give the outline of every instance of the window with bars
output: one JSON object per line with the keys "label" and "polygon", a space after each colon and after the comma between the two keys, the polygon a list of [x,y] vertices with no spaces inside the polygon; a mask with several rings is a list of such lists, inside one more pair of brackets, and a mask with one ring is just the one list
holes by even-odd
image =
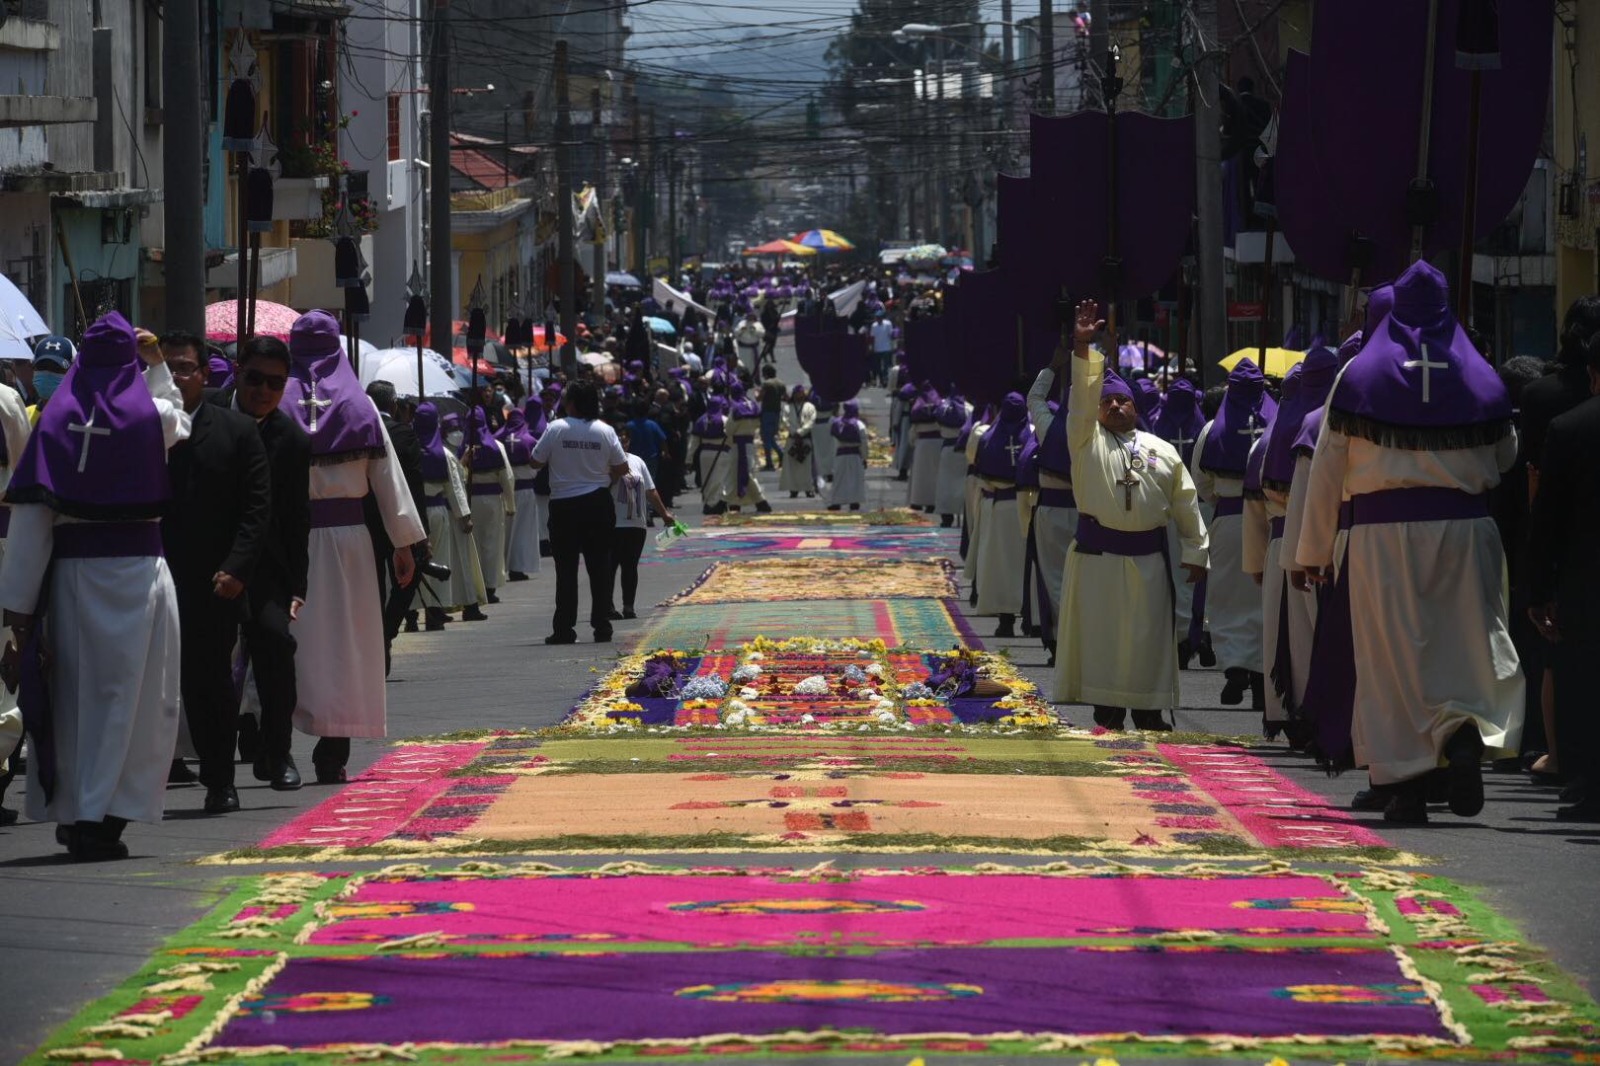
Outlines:
{"label": "window with bars", "polygon": [[397,93],[390,93],[387,98],[387,158],[389,162],[399,161],[402,157],[401,114],[401,96]]}

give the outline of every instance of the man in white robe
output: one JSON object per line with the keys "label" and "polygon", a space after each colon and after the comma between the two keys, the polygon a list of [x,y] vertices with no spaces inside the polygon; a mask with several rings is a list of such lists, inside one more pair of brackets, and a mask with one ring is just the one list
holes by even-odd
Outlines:
{"label": "man in white robe", "polygon": [[1226,707],[1240,704],[1249,692],[1253,709],[1265,710],[1264,676],[1261,670],[1263,638],[1260,590],[1243,569],[1243,481],[1249,449],[1266,431],[1276,411],[1276,404],[1265,391],[1265,378],[1251,360],[1244,359],[1230,372],[1225,400],[1217,414],[1202,430],[1189,468],[1202,500],[1215,504],[1210,530],[1210,570],[1207,578],[1206,609],[1212,649],[1227,678],[1220,700]]}
{"label": "man in white robe", "polygon": [[726,487],[726,471],[734,460],[731,441],[728,431],[729,421],[726,416],[726,402],[724,397],[713,395],[707,399],[705,412],[691,425],[690,454],[695,458],[702,499],[702,515],[720,514],[727,510]]}
{"label": "man in white robe", "polygon": [[814,462],[817,475],[823,485],[831,483],[834,477],[834,468],[837,442],[831,432],[831,423],[838,413],[838,408],[833,400],[813,390],[811,400],[815,409],[815,416],[812,427],[812,442]]}
{"label": "man in white robe", "polygon": [[473,521],[473,534],[485,587],[487,604],[499,603],[495,589],[505,584],[509,577],[506,561],[506,543],[511,518],[516,514],[516,478],[503,445],[488,430],[480,408],[469,412],[467,438],[470,450],[463,457],[463,464],[469,473],[469,491]]}
{"label": "man in white robe", "polygon": [[1033,535],[1042,594],[1039,615],[1043,642],[1050,653],[1050,666],[1055,664],[1057,633],[1068,552],[1075,536],[1079,518],[1071,480],[1071,464],[1066,421],[1049,397],[1057,382],[1057,369],[1053,366],[1042,369],[1028,395],[1029,411],[1040,443],[1037,455],[1039,474],[1039,496],[1033,519]]}
{"label": "man in white robe", "polygon": [[907,501],[910,508],[930,512],[935,509],[940,461],[943,448],[941,430],[937,420],[942,397],[931,385],[925,382],[920,392],[912,404],[909,416],[911,438],[910,467]]}
{"label": "man in white robe", "polygon": [[[154,336],[136,332],[114,311],[90,326],[77,357],[15,465],[10,483],[11,525],[0,573],[0,606],[13,637],[5,659],[8,685],[28,670],[15,649],[30,657],[49,652],[39,670],[48,690],[48,705],[37,695],[50,737],[47,752],[34,724],[26,805],[29,818],[58,823],[57,838],[81,862],[127,857],[122,832],[128,821],[160,822],[179,718],[179,627],[175,586],[162,553],[158,516],[167,496],[166,451],[188,436],[191,422]],[[45,595],[49,603],[41,619],[34,618]]]}
{"label": "man in white robe", "polygon": [[291,374],[282,405],[312,437],[310,565],[307,602],[290,629],[297,640],[298,704],[293,718],[296,729],[321,738],[312,753],[319,783],[344,782],[352,737],[379,738],[387,735],[383,633],[372,540],[364,524],[361,500],[371,492],[390,541],[398,546],[394,556],[397,583],[409,584],[415,572],[411,546],[426,536],[376,408],[362,390],[343,354],[336,319],[316,310],[300,317],[290,332]]}
{"label": "man in white robe", "polygon": [[[536,484],[537,474],[527,461],[538,438],[524,411],[512,409],[497,437],[504,446],[514,477],[514,498],[515,512],[510,521],[506,543],[505,557],[508,580],[512,582],[524,581],[542,569],[539,552],[540,526],[540,504]],[[529,401],[528,408],[539,422],[543,422],[543,413],[535,397]]]}
{"label": "man in white robe", "polygon": [[963,448],[959,446],[971,416],[971,408],[960,395],[955,395],[944,398],[937,413],[941,448],[938,467],[934,510],[940,514],[942,527],[952,527],[958,518],[964,518],[965,500],[966,460]]}
{"label": "man in white robe", "polygon": [[817,412],[804,385],[796,384],[783,406],[782,417],[786,435],[783,466],[779,478],[779,491],[787,491],[793,499],[803,492],[808,497],[815,497],[819,482],[813,432],[817,419]]}
{"label": "man in white robe", "polygon": [[426,519],[432,557],[443,562],[450,569],[450,578],[443,582],[425,579],[420,592],[425,608],[425,630],[442,631],[448,622],[448,612],[477,606],[485,601],[486,593],[473,534],[471,503],[466,486],[466,475],[455,452],[460,440],[459,429],[447,433],[432,402],[420,404],[412,420],[421,445]]}
{"label": "man in white robe", "polygon": [[1322,581],[1333,561],[1341,504],[1348,504],[1347,565],[1355,672],[1352,733],[1356,764],[1368,766],[1372,787],[1356,798],[1358,809],[1383,809],[1385,819],[1404,824],[1427,823],[1428,778],[1444,763],[1450,809],[1462,818],[1478,814],[1484,804],[1480,761],[1518,750],[1524,707],[1524,682],[1507,623],[1503,547],[1486,498],[1516,458],[1511,402],[1497,373],[1474,348],[1453,316],[1445,277],[1421,260],[1395,281],[1393,310],[1369,332],[1361,352],[1339,374],[1314,451],[1296,560]]}
{"label": "man in white robe", "polygon": [[[1176,448],[1153,434],[1138,430],[1132,390],[1118,379],[1107,381],[1104,356],[1090,349],[1089,342],[1102,326],[1095,301],[1085,300],[1077,308],[1066,418],[1079,523],[1074,545],[1067,558],[1052,697],[1055,703],[1091,703],[1097,725],[1116,730],[1124,725],[1126,709],[1132,709],[1135,728],[1166,729],[1162,713],[1179,705],[1178,669],[1171,575],[1166,556],[1166,531],[1169,520],[1178,528],[1184,571],[1191,582],[1206,571],[1208,543],[1194,486]],[[1058,350],[1054,364],[1057,374],[1066,369],[1066,353]]]}
{"label": "man in white robe", "polygon": [[866,484],[865,449],[867,445],[867,431],[859,416],[859,403],[855,400],[845,401],[840,417],[833,420],[829,427],[830,438],[835,444],[834,470],[835,474],[829,493],[828,511],[838,511],[847,506],[851,511],[859,511],[865,498]]}
{"label": "man in white robe", "polygon": [[1022,609],[1026,543],[1021,520],[1018,484],[1019,457],[1035,441],[1023,395],[1009,392],[1002,403],[994,424],[986,431],[975,452],[975,464],[980,484],[979,526],[982,531],[977,550],[977,614],[998,617],[996,638],[1015,637],[1016,616]]}

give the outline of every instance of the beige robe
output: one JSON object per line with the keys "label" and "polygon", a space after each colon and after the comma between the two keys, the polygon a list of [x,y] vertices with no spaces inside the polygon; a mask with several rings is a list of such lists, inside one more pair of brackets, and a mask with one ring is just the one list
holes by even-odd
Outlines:
{"label": "beige robe", "polygon": [[[474,527],[473,535],[483,581],[488,590],[503,586],[508,580],[507,556],[506,547],[511,518],[516,514],[515,476],[502,442],[494,441],[499,452],[500,466],[493,471],[470,471],[471,505]],[[498,491],[483,492],[484,487]]]}
{"label": "beige robe", "polygon": [[[1171,709],[1179,703],[1178,672],[1169,575],[1164,556],[1087,555],[1075,549],[1067,553],[1052,700],[1058,703],[1081,703],[1138,709]],[[1105,528],[1130,532],[1165,528],[1170,520],[1178,529],[1183,564],[1207,565],[1209,539],[1199,511],[1196,490],[1176,448],[1152,434],[1135,430],[1131,441],[1148,461],[1127,509],[1120,480],[1127,471],[1127,442],[1101,427],[1097,419],[1105,359],[1093,351],[1088,359],[1071,358],[1073,376],[1066,415],[1075,494],[1081,515],[1094,516]]]}
{"label": "beige robe", "polygon": [[[1260,591],[1244,569],[1244,524],[1242,516],[1213,516],[1209,527],[1210,563],[1206,594],[1207,624],[1219,669],[1239,668],[1259,671],[1262,658],[1263,632]],[[1243,495],[1243,479],[1224,476],[1201,469],[1201,458],[1214,423],[1208,422],[1199,435],[1189,468],[1201,499],[1214,504],[1225,498],[1237,499]]]}
{"label": "beige robe", "polygon": [[[1398,784],[1438,767],[1444,745],[1465,722],[1476,722],[1491,759],[1518,751],[1524,713],[1524,680],[1508,629],[1504,553],[1493,518],[1478,519],[1358,525],[1349,531],[1347,555],[1356,678],[1352,733],[1357,764],[1368,766],[1374,785]],[[1517,444],[1514,432],[1492,445],[1446,451],[1392,449],[1343,434],[1324,424],[1310,469],[1296,559],[1301,567],[1328,567],[1334,560],[1339,506],[1345,498],[1406,487],[1438,487],[1478,494],[1493,488],[1515,459]]]}
{"label": "beige robe", "polygon": [[451,576],[447,582],[439,583],[424,579],[420,592],[425,606],[453,610],[486,602],[486,590],[473,533],[462,530],[459,519],[471,513],[471,503],[466,491],[466,479],[459,460],[448,449],[444,452],[448,479],[442,482],[424,482],[424,495],[429,498],[442,497],[444,502],[441,506],[428,506],[426,515],[431,549],[434,556],[450,568]]}

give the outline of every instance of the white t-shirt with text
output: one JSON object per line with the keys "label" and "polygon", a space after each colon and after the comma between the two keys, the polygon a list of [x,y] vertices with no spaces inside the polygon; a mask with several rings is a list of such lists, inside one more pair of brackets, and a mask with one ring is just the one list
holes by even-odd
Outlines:
{"label": "white t-shirt with text", "polygon": [[627,456],[614,429],[608,424],[599,420],[589,421],[572,418],[561,418],[550,423],[533,448],[532,459],[548,465],[552,500],[573,498],[611,487],[610,467],[625,464]]}
{"label": "white t-shirt with text", "polygon": [[616,509],[616,527],[621,528],[646,528],[650,509],[648,493],[656,488],[648,468],[639,456],[628,453],[629,473],[617,481],[612,490]]}

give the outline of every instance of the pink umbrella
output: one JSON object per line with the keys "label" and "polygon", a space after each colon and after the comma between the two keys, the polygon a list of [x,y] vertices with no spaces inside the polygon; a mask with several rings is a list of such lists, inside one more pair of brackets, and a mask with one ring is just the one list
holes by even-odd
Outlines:
{"label": "pink umbrella", "polygon": [[[258,335],[271,336],[287,342],[293,324],[300,316],[300,312],[284,305],[259,299],[255,306],[255,331]],[[206,306],[206,336],[208,340],[219,343],[229,343],[239,339],[240,329],[236,319],[237,307],[235,301],[222,301]]]}

